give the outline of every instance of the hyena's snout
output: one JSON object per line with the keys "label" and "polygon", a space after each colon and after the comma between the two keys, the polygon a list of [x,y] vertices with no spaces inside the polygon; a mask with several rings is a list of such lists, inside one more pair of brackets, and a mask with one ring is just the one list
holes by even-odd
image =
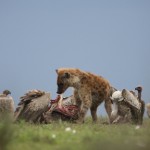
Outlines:
{"label": "hyena's snout", "polygon": [[65,87],[64,89],[64,84],[60,83],[61,84],[58,84],[57,90],[57,94],[61,94],[64,93]]}

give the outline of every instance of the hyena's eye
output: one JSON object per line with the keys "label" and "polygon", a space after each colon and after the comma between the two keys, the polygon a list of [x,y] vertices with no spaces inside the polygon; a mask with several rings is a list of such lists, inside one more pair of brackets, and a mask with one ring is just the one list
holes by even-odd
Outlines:
{"label": "hyena's eye", "polygon": [[62,78],[65,79],[69,79],[70,78],[70,74],[66,72],[66,73],[63,74]]}

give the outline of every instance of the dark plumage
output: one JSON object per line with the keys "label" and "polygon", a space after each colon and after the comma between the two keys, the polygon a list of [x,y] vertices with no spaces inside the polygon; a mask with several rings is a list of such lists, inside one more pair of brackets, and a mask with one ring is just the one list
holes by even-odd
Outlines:
{"label": "dark plumage", "polygon": [[145,110],[145,103],[142,99],[141,96],[142,98],[142,92],[143,88],[140,86],[139,86],[134,89],[138,91],[138,99],[141,105],[141,110],[139,114],[139,118],[140,120],[139,121],[141,125],[143,122],[143,118]]}

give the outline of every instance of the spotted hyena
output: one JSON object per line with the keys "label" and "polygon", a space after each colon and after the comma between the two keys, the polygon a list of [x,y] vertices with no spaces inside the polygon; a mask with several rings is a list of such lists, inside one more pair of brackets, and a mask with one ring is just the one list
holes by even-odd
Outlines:
{"label": "spotted hyena", "polygon": [[67,89],[69,87],[73,87],[74,89],[74,96],[76,100],[76,103],[80,109],[78,116],[79,120],[78,118],[77,123],[81,123],[84,122],[84,118],[89,108],[90,108],[93,121],[97,121],[97,113],[96,115],[97,108],[105,99],[105,108],[107,112],[109,117],[110,117],[111,113],[111,102],[109,98],[110,96],[110,90],[111,88],[109,83],[107,80],[100,76],[87,72],[78,69],[72,68],[59,68],[61,69],[57,69],[56,71],[58,75],[57,80],[58,90],[57,88],[57,93],[60,94],[64,93]]}

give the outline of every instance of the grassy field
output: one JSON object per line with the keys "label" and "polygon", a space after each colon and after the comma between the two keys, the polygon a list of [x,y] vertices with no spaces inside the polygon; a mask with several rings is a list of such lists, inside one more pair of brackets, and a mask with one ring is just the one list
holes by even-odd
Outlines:
{"label": "grassy field", "polygon": [[0,123],[0,150],[42,150],[40,149],[47,150],[104,150],[111,149],[126,150],[150,150],[150,119],[144,119],[144,123],[142,127],[138,128],[134,125],[129,124],[115,125],[108,125],[100,123],[94,124],[92,123],[91,118],[87,118],[84,124],[79,125],[77,124],[73,124],[65,122],[60,122],[47,125],[35,125],[22,122],[16,124],[4,123]]}

